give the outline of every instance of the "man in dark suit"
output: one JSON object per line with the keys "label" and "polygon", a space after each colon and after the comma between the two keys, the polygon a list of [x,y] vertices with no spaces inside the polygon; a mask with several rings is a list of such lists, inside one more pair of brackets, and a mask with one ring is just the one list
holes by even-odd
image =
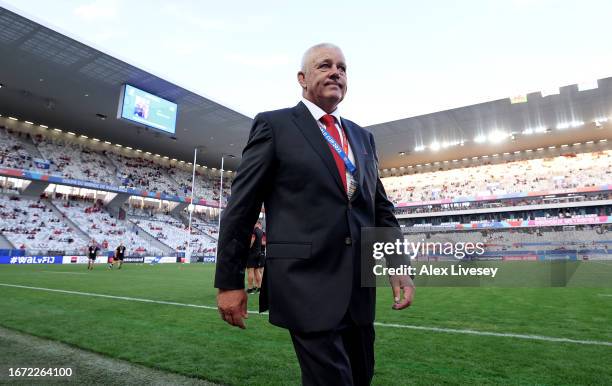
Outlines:
{"label": "man in dark suit", "polygon": [[[399,227],[378,175],[378,163],[372,134],[350,121],[341,117],[337,109],[347,90],[346,63],[341,50],[330,43],[313,46],[305,53],[298,76],[303,98],[296,107],[257,114],[232,187],[232,193],[221,220],[215,281],[215,287],[219,289],[217,302],[221,317],[231,325],[245,328],[243,319],[247,317],[247,297],[244,287],[244,274],[252,230],[264,203],[266,210],[267,238],[267,253],[260,299],[260,311],[269,310],[270,323],[289,329],[300,365],[303,384],[332,385],[368,385],[372,380],[374,364],[374,335],[375,289],[361,287],[360,234],[363,227]],[[410,278],[402,277],[404,300],[393,308],[405,308],[412,302],[413,286]]]}

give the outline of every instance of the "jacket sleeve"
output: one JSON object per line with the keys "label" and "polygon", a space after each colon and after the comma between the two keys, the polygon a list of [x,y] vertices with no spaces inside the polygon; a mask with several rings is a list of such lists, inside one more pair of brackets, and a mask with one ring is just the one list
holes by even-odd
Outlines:
{"label": "jacket sleeve", "polygon": [[214,284],[216,288],[225,289],[244,289],[244,274],[249,247],[251,234],[260,212],[267,191],[272,185],[272,171],[274,167],[275,153],[272,129],[262,114],[258,114],[254,119],[247,144],[243,151],[241,162],[231,188],[231,194],[227,206],[222,213],[220,230],[218,240],[216,272]]}

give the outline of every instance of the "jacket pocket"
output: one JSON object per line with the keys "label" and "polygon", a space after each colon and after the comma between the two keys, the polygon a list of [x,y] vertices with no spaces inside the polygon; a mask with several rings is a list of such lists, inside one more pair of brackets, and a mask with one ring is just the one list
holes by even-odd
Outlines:
{"label": "jacket pocket", "polygon": [[305,259],[311,257],[311,243],[267,243],[266,248],[266,259]]}

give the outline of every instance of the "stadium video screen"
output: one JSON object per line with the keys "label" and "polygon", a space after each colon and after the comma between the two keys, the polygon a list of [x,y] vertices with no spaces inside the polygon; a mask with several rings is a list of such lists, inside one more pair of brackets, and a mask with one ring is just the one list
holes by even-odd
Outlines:
{"label": "stadium video screen", "polygon": [[177,113],[177,104],[174,103],[134,87],[126,84],[122,86],[119,103],[117,118],[124,119],[170,134],[174,134],[175,130]]}

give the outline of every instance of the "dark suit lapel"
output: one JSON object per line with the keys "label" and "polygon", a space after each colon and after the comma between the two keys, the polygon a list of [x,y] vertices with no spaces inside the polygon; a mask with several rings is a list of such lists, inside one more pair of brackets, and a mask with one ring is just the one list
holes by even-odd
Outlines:
{"label": "dark suit lapel", "polygon": [[323,137],[319,128],[311,113],[301,101],[293,110],[293,119],[295,123],[310,144],[322,160],[332,177],[336,182],[337,187],[343,192],[345,191],[331,151],[327,142]]}
{"label": "dark suit lapel", "polygon": [[364,171],[364,158],[367,154],[366,149],[360,137],[357,132],[356,128],[349,122],[343,119],[342,120],[342,125],[344,130],[346,134],[353,153],[354,158],[356,162],[357,169],[355,177],[358,181],[358,188],[356,194],[352,197],[354,198],[358,195],[361,190],[363,186]]}

